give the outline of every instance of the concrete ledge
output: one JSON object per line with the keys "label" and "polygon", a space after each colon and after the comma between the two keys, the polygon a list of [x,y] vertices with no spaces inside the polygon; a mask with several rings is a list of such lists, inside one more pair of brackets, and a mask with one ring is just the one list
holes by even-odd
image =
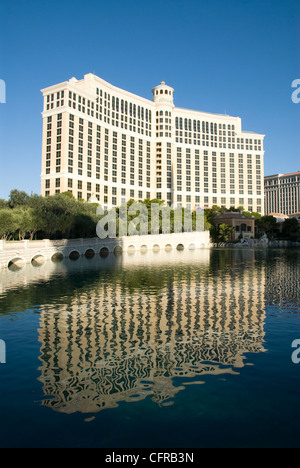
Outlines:
{"label": "concrete ledge", "polygon": [[210,247],[210,240],[209,231],[204,232],[199,232],[168,234],[126,237],[102,240],[98,238],[88,239],[61,240],[55,241],[48,240],[36,241],[20,241],[12,242],[0,241],[0,267],[5,268],[12,264],[19,264],[48,261],[58,254],[64,258],[72,256],[99,255],[105,256],[110,253],[116,253],[140,251],[178,250],[193,250]]}

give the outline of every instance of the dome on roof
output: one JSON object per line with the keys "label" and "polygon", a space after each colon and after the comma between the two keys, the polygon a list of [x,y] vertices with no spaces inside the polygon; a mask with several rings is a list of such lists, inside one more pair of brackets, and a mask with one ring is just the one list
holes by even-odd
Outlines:
{"label": "dome on roof", "polygon": [[152,91],[153,95],[153,100],[155,103],[165,105],[165,104],[174,106],[173,93],[174,95],[174,89],[166,84],[163,80],[160,85],[156,86]]}

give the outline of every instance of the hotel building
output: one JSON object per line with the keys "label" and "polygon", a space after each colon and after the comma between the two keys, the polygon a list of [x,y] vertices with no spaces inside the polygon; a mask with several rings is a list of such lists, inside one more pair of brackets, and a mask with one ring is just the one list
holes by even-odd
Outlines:
{"label": "hotel building", "polygon": [[273,175],[265,177],[265,208],[266,214],[283,214],[289,216],[300,212],[300,171],[294,173]]}
{"label": "hotel building", "polygon": [[241,206],[250,211],[264,213],[264,151],[263,147],[264,135],[242,131],[241,118],[176,108],[173,100],[174,90],[163,82],[153,89],[153,100],[151,101],[117,88],[91,73],[79,81],[75,78],[42,90],[44,98],[41,191],[43,196],[69,191],[76,197],[91,201],[97,199],[105,209],[118,206],[130,199],[139,200],[159,198],[172,207],[183,206],[191,209],[221,205],[228,208]]}

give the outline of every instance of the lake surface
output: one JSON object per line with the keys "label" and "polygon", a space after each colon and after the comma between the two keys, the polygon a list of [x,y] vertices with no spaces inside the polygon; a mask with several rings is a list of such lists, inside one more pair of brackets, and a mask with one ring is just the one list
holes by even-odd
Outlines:
{"label": "lake surface", "polygon": [[57,264],[25,265],[21,270],[0,272],[0,340],[6,344],[6,364],[0,364],[0,447],[94,447],[117,448],[272,447],[299,447],[300,393],[300,365],[292,362],[292,341],[300,339],[300,250],[257,251],[247,250],[204,250],[189,252],[152,252],[75,261],[67,260]]}

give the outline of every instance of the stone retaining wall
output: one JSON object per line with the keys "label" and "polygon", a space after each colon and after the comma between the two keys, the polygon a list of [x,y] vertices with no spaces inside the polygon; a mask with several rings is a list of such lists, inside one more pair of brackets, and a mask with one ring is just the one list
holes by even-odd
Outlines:
{"label": "stone retaining wall", "polygon": [[210,244],[209,231],[204,232],[197,232],[162,235],[154,235],[127,237],[102,240],[98,238],[88,239],[63,240],[53,241],[49,240],[29,241],[30,240],[12,242],[0,241],[0,268],[7,267],[11,264],[37,262],[50,260],[57,255],[64,257],[104,255],[111,253],[118,253],[134,251],[185,249],[193,250],[194,249],[209,248]]}

